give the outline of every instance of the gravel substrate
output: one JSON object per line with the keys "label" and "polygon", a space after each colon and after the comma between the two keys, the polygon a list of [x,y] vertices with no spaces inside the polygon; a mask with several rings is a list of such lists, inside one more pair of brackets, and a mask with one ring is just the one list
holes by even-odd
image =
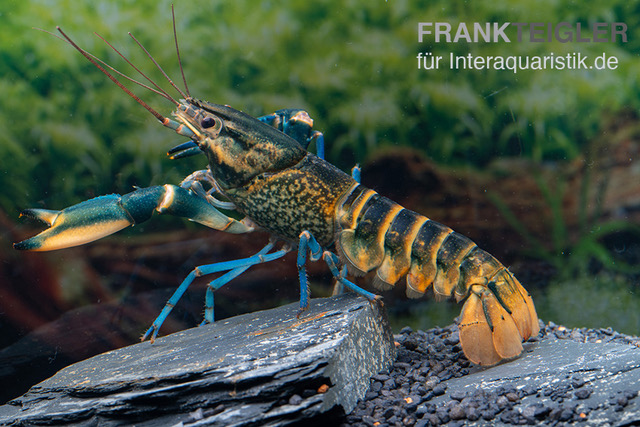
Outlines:
{"label": "gravel substrate", "polygon": [[[606,410],[608,414],[622,414],[631,402],[638,397],[639,384],[629,384],[627,389],[611,391],[596,403],[591,402],[595,399],[586,400],[593,394],[593,387],[588,378],[578,374],[543,387],[528,385],[525,380],[517,386],[498,387],[489,391],[479,388],[471,392],[463,392],[447,389],[449,380],[484,370],[474,366],[464,357],[459,342],[458,328],[454,325],[444,328],[436,328],[426,331],[414,331],[406,326],[396,337],[398,353],[397,360],[388,374],[378,374],[372,378],[369,391],[353,412],[346,417],[343,425],[390,426],[406,426],[490,424],[496,423],[517,425],[528,424],[564,425],[570,423],[595,422],[595,415],[601,416]],[[554,338],[579,342],[612,343],[635,346],[640,346],[640,338],[617,333],[611,329],[569,329],[551,322],[545,326],[541,321],[541,333],[531,340],[540,342]]]}

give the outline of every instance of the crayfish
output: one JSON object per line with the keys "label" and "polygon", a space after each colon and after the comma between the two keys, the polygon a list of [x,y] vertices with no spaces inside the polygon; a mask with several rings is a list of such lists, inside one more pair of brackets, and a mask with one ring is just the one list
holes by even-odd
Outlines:
{"label": "crayfish", "polygon": [[[131,92],[58,28],[68,42],[166,126],[189,140],[169,151],[173,159],[204,152],[208,160],[207,168],[190,174],[179,186],[170,184],[136,189],[128,194],[101,196],[61,210],[27,209],[20,215],[44,221],[50,228],[31,238],[15,244],[15,249],[45,251],[84,244],[146,220],[155,212],[180,216],[214,229],[231,233],[249,233],[261,227],[273,236],[263,249],[247,258],[196,267],[183,281],[142,339],[155,339],[164,320],[195,278],[217,272],[224,273],[209,283],[206,291],[204,323],[213,322],[214,292],[252,266],[277,259],[296,248],[301,296],[299,309],[304,310],[308,304],[307,260],[324,260],[338,283],[375,302],[380,297],[357,286],[348,276],[374,272],[373,286],[380,290],[393,287],[406,277],[406,291],[409,297],[422,296],[431,286],[437,298],[454,297],[459,301],[464,300],[459,328],[461,346],[467,358],[478,365],[493,365],[504,359],[516,357],[523,351],[522,342],[539,333],[538,319],[531,296],[507,268],[469,239],[445,226],[407,209],[360,184],[358,176],[347,174],[323,159],[324,136],[313,128],[313,121],[305,111],[293,109],[281,110],[258,119],[228,106],[215,104],[191,97],[185,82],[185,93],[175,86],[183,98],[176,101],[165,92],[160,93],[176,105],[172,118],[164,117]],[[315,155],[306,149],[314,140],[319,153]]]}

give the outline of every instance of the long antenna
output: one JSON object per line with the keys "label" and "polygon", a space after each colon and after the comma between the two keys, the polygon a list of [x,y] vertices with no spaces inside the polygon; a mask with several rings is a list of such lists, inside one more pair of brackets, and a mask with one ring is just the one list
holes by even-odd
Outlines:
{"label": "long antenna", "polygon": [[131,32],[128,33],[131,37],[139,46],[151,60],[157,68],[163,75],[172,86],[179,92],[182,97],[189,98],[171,79],[153,57],[147,50],[135,37]]}
{"label": "long antenna", "polygon": [[55,27],[69,43],[88,60],[101,71],[126,93],[135,100],[157,118],[160,122],[165,123],[165,117],[163,116],[152,108],[141,99],[133,93],[121,83],[111,74],[102,67],[97,61],[92,58],[90,54],[81,48],[67,36],[59,26]]}
{"label": "long antenna", "polygon": [[[175,102],[164,90],[162,92],[151,87],[136,80],[122,72],[121,72],[103,60],[89,52],[84,51],[89,55],[95,60],[99,62],[103,65],[108,68],[115,73],[124,78],[140,86],[165,98],[170,101]],[[70,44],[68,40],[52,32],[40,28],[34,27],[35,30],[41,31],[50,35],[68,44]],[[100,35],[96,34],[97,35],[102,38]]]}
{"label": "long antenna", "polygon": [[176,27],[176,22],[174,10],[174,6],[173,3],[171,7],[172,11],[172,17],[174,37],[175,44],[179,66],[183,80],[186,94],[191,97],[182,65],[178,43]]}
{"label": "long antenna", "polygon": [[173,102],[174,104],[179,105],[179,103],[174,99],[163,89],[156,83],[146,75],[137,67],[125,56],[117,49],[110,43],[99,34],[96,32],[95,34],[120,56],[132,67],[141,75],[148,81],[155,86],[158,90],[162,94],[169,100]]}

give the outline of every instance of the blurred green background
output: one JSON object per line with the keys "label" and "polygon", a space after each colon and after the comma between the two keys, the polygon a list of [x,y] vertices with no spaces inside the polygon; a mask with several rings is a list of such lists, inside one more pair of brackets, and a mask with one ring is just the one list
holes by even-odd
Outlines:
{"label": "blurred green background", "polygon": [[[177,30],[186,77],[194,97],[230,105],[257,116],[290,106],[307,109],[326,138],[328,160],[346,170],[357,162],[365,164],[386,151],[408,146],[442,167],[481,171],[500,161],[516,161],[562,171],[574,162],[598,156],[588,150],[594,140],[606,138],[607,121],[624,114],[631,117],[630,135],[637,135],[637,112],[640,106],[640,36],[640,3],[621,0],[605,2],[547,1],[516,1],[498,5],[491,1],[342,1],[311,2],[201,1],[175,1]],[[178,84],[181,80],[173,43],[170,0],[77,1],[3,0],[0,4],[0,209],[12,223],[25,206],[59,209],[97,195],[129,192],[132,187],[178,182],[191,171],[203,168],[203,157],[171,162],[163,153],[181,141],[65,43],[32,27],[54,31],[59,24],[79,45],[135,78],[140,78],[92,32],[97,31],[166,88],[165,80],[126,34],[132,31]],[[541,318],[572,326],[607,327],[634,334],[640,333],[637,257],[620,258],[601,240],[614,232],[625,232],[627,249],[636,248],[637,223],[622,216],[612,219],[595,216],[586,177],[576,215],[581,228],[569,237],[562,202],[562,184],[539,179],[540,201],[551,212],[548,238],[536,237],[498,196],[492,202],[522,239],[520,255],[541,260],[553,267],[553,277],[542,287],[532,289]],[[461,22],[579,22],[586,26],[594,22],[625,22],[629,29],[627,43],[418,43],[417,24],[422,21]],[[619,68],[608,71],[582,70],[507,71],[417,70],[417,52],[480,56],[565,54],[577,51],[592,58],[605,52],[619,59]],[[460,307],[431,305],[405,311],[396,322],[422,327],[450,322]],[[173,108],[170,102],[134,86],[132,90],[165,115]],[[3,254],[10,251],[8,232],[3,235]],[[596,276],[587,267],[595,259],[600,264]],[[183,227],[183,222],[160,222],[163,227]],[[402,317],[411,311],[423,317]]]}
{"label": "blurred green background", "polygon": [[[536,161],[573,159],[598,131],[603,112],[615,112],[625,106],[639,108],[640,40],[633,32],[640,24],[640,4],[619,0],[600,5],[584,3],[577,9],[575,1],[511,2],[509,6],[497,6],[489,2],[435,1],[311,2],[222,2],[204,1],[176,2],[177,27],[185,70],[192,93],[197,97],[234,106],[257,116],[289,105],[307,109],[327,136],[329,160],[345,168],[364,161],[382,147],[401,145],[416,147],[438,162],[449,164],[470,163],[480,168],[498,156],[525,156]],[[127,190],[133,184],[146,185],[177,180],[184,174],[161,154],[176,139],[68,45],[31,27],[54,31],[58,24],[83,47],[136,78],[140,78],[92,32],[100,32],[159,82],[160,76],[127,34],[129,30],[147,47],[177,83],[180,79],[172,38],[170,1],[4,1],[0,6],[0,71],[1,111],[0,158],[4,159],[0,205],[7,213],[41,200],[50,206],[68,205],[94,194]],[[628,43],[484,43],[418,44],[417,22],[438,20],[451,23],[468,22],[626,22],[630,31]],[[612,71],[572,70],[512,73],[507,71],[418,71],[415,56],[420,51],[443,55],[537,55],[579,52],[592,57],[604,51],[619,58],[619,69]],[[161,111],[168,112],[171,104],[136,87],[135,91]]]}

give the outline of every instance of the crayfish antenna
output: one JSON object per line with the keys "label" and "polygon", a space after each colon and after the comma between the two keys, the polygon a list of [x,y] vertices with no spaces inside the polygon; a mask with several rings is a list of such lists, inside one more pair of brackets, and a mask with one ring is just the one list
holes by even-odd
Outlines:
{"label": "crayfish antenna", "polygon": [[181,60],[177,37],[176,24],[174,8],[173,3],[171,7],[172,13],[172,19],[173,25],[174,39],[176,50],[178,62],[182,77],[184,84],[186,94],[190,99],[191,97],[184,72]]}
{"label": "crayfish antenna", "polygon": [[166,118],[156,111],[132,92],[119,81],[110,73],[106,70],[87,52],[76,44],[70,37],[65,34],[61,28],[58,25],[56,28],[69,43],[80,53],[95,66],[100,70],[111,80],[126,93],[158,119],[161,123],[165,122]]}
{"label": "crayfish antenna", "polygon": [[150,59],[171,85],[171,86],[175,88],[183,98],[188,98],[187,94],[184,93],[172,80],[166,73],[144,46],[139,42],[131,32],[128,32],[129,36],[134,40]]}
{"label": "crayfish antenna", "polygon": [[[136,80],[122,72],[121,72],[103,60],[89,52],[84,51],[89,55],[95,60],[109,69],[120,76],[140,86],[165,98],[175,103],[175,101],[164,91],[160,91],[153,88]],[[46,33],[54,37],[59,39],[68,44],[70,44],[68,40],[50,31],[35,27],[33,29]],[[96,33],[97,36],[104,40],[100,35]],[[116,52],[117,50],[111,46]],[[110,44],[105,41],[105,43]]]}
{"label": "crayfish antenna", "polygon": [[99,34],[96,32],[95,34],[105,43],[121,57],[133,68],[148,81],[155,86],[157,90],[150,87],[144,84],[126,76],[125,77],[137,84],[150,90],[160,95],[174,103],[174,104],[178,105],[180,104],[163,89],[156,83],[150,78],[146,75],[116,48]]}

